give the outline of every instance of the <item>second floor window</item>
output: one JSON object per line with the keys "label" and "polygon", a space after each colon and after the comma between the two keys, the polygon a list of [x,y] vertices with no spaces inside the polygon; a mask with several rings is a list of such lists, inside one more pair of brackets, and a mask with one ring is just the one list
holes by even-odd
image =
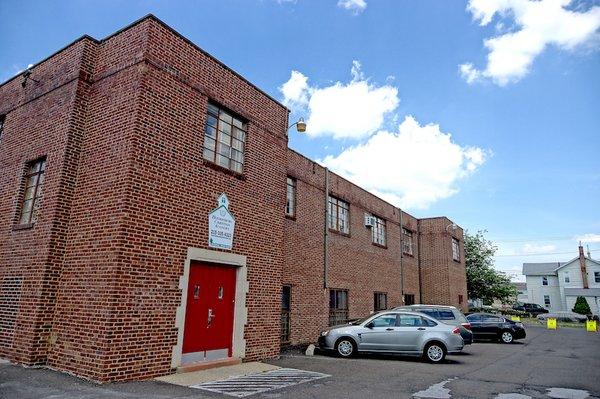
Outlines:
{"label": "second floor window", "polygon": [[0,115],[0,139],[2,138],[3,134],[5,118],[5,115]]}
{"label": "second floor window", "polygon": [[247,128],[247,124],[237,117],[213,104],[209,103],[207,111],[207,119],[205,129],[203,158],[209,161],[238,173],[242,173],[244,160],[244,152]]}
{"label": "second floor window", "polygon": [[335,197],[329,196],[329,228],[340,232],[345,234],[349,234],[349,204],[346,202]]}
{"label": "second floor window", "polygon": [[545,276],[543,276],[542,279],[542,285],[544,286],[548,286],[548,278]]}
{"label": "second floor window", "polygon": [[600,283],[600,272],[594,272],[594,280],[596,283]]}
{"label": "second floor window", "polygon": [[402,248],[404,253],[411,255],[413,255],[413,232],[404,228],[402,229],[403,233],[403,239]]}
{"label": "second floor window", "polygon": [[36,222],[43,193],[44,175],[46,162],[45,159],[40,159],[32,162],[27,165],[27,169],[25,177],[25,190],[20,209],[19,224],[23,225],[28,224],[32,224]]}
{"label": "second floor window", "polygon": [[386,222],[385,220],[375,216],[373,216],[374,222],[372,228],[372,242],[377,245],[386,246]]}
{"label": "second floor window", "polygon": [[286,205],[285,210],[285,214],[288,216],[295,217],[296,201],[296,179],[288,176],[287,179]]}
{"label": "second floor window", "polygon": [[564,277],[564,282],[566,283],[570,283],[570,277],[569,272],[565,272]]}
{"label": "second floor window", "polygon": [[452,254],[453,260],[458,261],[460,261],[460,251],[459,240],[455,238],[452,238]]}

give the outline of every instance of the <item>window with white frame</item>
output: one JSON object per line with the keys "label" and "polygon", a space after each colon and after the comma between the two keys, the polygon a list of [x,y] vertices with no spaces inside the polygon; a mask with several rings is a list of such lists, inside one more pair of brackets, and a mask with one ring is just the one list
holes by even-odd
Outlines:
{"label": "window with white frame", "polygon": [[207,119],[205,129],[203,158],[220,166],[231,170],[238,173],[242,173],[244,158],[244,152],[247,128],[247,124],[240,118],[214,104],[209,103],[207,109]]}
{"label": "window with white frame", "polygon": [[407,229],[404,228],[402,229],[403,233],[403,240],[402,247],[403,253],[411,255],[413,255],[413,232]]}
{"label": "window with white frame", "polygon": [[545,307],[549,307],[548,308],[551,306],[550,297],[549,295],[544,295],[544,303]]}
{"label": "window with white frame", "polygon": [[377,245],[386,246],[386,222],[385,220],[373,215],[374,222],[372,228],[371,227],[372,233],[372,242]]}
{"label": "window with white frame", "polygon": [[596,283],[600,283],[600,272],[594,272],[594,280]]}
{"label": "window with white frame", "polygon": [[286,216],[295,217],[296,199],[296,179],[288,176],[287,179],[286,203],[285,212]]}
{"label": "window with white frame", "polygon": [[548,286],[548,278],[547,276],[543,276],[542,279],[542,285],[544,286]]}
{"label": "window with white frame", "polygon": [[452,254],[453,260],[458,261],[460,261],[460,249],[459,240],[453,237],[452,240]]}
{"label": "window with white frame", "polygon": [[330,229],[346,234],[349,234],[349,204],[342,200],[332,196],[329,196],[329,222],[328,224]]}
{"label": "window with white frame", "polygon": [[564,282],[566,283],[570,283],[570,276],[568,271],[564,273]]}

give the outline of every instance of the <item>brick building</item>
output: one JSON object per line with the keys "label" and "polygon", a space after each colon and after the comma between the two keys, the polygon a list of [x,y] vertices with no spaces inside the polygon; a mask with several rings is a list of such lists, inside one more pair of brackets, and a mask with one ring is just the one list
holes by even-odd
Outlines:
{"label": "brick building", "polygon": [[365,315],[373,310],[413,302],[466,305],[466,287],[461,229],[445,218],[417,219],[385,202],[287,147],[288,109],[154,17],[148,16],[103,40],[83,36],[20,75],[0,85],[0,356],[26,364],[43,364],[101,381],[147,378],[168,373],[185,364],[221,358],[262,359],[277,357],[282,343],[298,344],[314,341],[319,331],[330,323]]}

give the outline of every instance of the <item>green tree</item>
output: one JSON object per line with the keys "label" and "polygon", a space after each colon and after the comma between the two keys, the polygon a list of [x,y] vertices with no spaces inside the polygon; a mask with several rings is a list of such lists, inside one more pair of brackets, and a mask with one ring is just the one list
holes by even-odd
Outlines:
{"label": "green tree", "polygon": [[591,310],[589,305],[585,297],[579,296],[578,296],[576,300],[576,302],[572,311],[579,314],[586,315],[591,314]]}
{"label": "green tree", "polygon": [[476,299],[481,299],[486,304],[492,303],[496,299],[505,303],[514,301],[518,293],[517,288],[510,282],[510,278],[506,274],[495,269],[493,257],[498,248],[490,241],[485,239],[484,235],[485,231],[479,231],[474,235],[470,235],[467,231],[464,238],[467,282],[467,287],[469,298]]}

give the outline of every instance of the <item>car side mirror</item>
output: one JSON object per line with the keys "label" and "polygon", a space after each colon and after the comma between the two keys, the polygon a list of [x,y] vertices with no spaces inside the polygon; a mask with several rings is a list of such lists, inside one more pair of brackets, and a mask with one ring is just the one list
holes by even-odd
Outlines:
{"label": "car side mirror", "polygon": [[374,323],[372,322],[370,322],[365,325],[366,328],[373,329],[374,325]]}

